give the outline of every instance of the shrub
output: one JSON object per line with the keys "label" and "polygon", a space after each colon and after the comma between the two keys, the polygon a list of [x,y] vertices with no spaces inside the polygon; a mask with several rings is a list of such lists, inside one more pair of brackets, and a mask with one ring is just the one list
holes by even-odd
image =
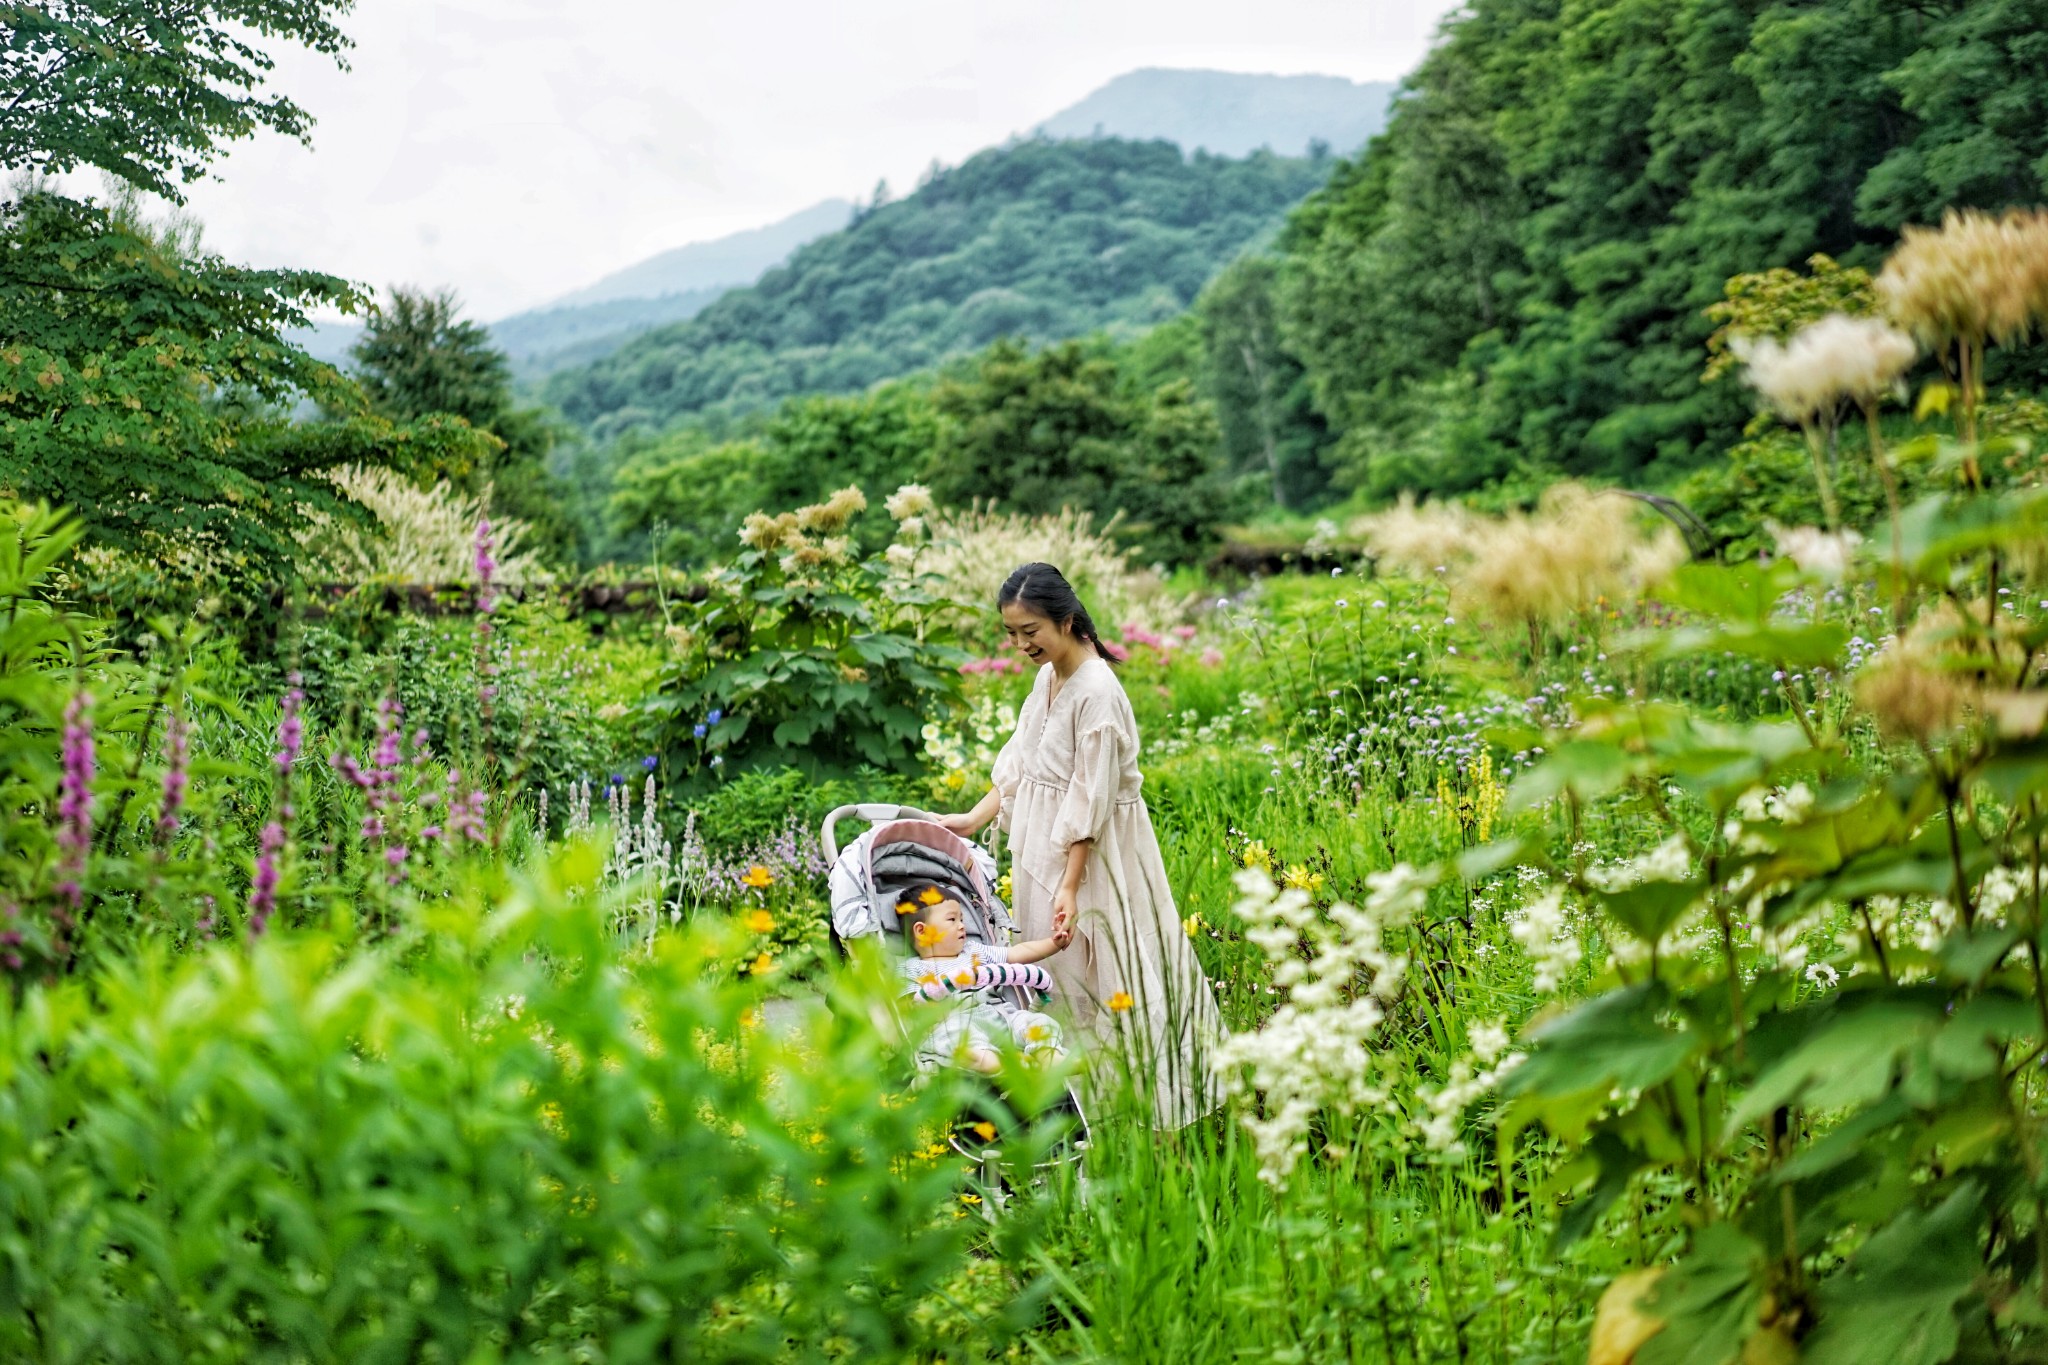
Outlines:
{"label": "shrub", "polygon": [[943,581],[955,604],[942,619],[988,651],[1000,647],[1003,627],[994,607],[998,589],[1011,572],[1027,562],[1048,562],[1060,568],[1105,631],[1129,622],[1160,630],[1186,616],[1190,604],[1165,592],[1157,575],[1134,567],[1110,537],[1116,522],[1098,532],[1089,513],[1066,507],[1054,515],[1005,514],[979,505],[971,510],[936,510],[928,520],[933,543],[919,558],[919,569]]}
{"label": "shrub", "polygon": [[[299,536],[303,571],[312,581],[351,584],[377,580],[424,584],[455,584],[475,581],[475,530],[488,513],[489,495],[470,497],[443,480],[424,488],[391,470],[351,465],[336,472],[332,480],[344,495],[374,513],[376,525],[367,527],[316,514]],[[517,518],[500,518],[493,524],[497,540],[496,581],[514,584],[549,582],[552,577],[527,544],[533,529]]]}
{"label": "shrub", "polygon": [[32,987],[18,1003],[0,994],[0,1145],[11,1155],[0,1195],[0,1355],[13,1359],[129,1361],[587,1359],[618,1361],[911,1358],[928,1327],[917,1309],[965,1260],[952,1171],[920,1155],[955,1099],[945,1086],[894,1092],[895,1061],[866,1029],[826,1012],[785,1038],[752,1024],[759,993],[706,977],[707,939],[675,934],[628,974],[597,904],[563,909],[551,875],[497,902],[476,885],[393,948],[343,956],[329,938],[277,935],[251,951],[224,946],[177,961],[149,952],[94,981]]}
{"label": "shrub", "polygon": [[914,772],[921,763],[919,736],[927,713],[951,707],[960,696],[962,655],[936,609],[942,605],[915,566],[926,496],[892,499],[900,524],[899,540],[883,554],[861,555],[848,532],[867,500],[850,486],[823,503],[775,517],[753,514],[740,534],[744,548],[732,564],[707,574],[705,599],[685,605],[672,637],[682,657],[664,674],[660,694],[646,709],[659,721],[671,773],[702,786],[717,776],[760,767],[798,766],[815,775],[848,775],[863,766],[894,772]]}

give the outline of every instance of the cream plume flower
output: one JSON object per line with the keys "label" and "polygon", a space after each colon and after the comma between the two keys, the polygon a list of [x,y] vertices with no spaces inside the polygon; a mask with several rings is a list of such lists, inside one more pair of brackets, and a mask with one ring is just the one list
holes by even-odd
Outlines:
{"label": "cream plume flower", "polygon": [[1746,366],[1746,379],[1784,420],[1798,423],[1830,410],[1845,399],[1869,404],[1893,388],[1918,357],[1917,347],[1909,336],[1880,319],[1832,314],[1796,333],[1788,342],[1742,336],[1735,338],[1731,347]]}
{"label": "cream plume flower", "polygon": [[885,509],[891,517],[899,522],[927,514],[933,509],[934,501],[927,486],[912,483],[903,485],[885,501]]}
{"label": "cream plume flower", "polygon": [[830,533],[840,531],[856,516],[867,508],[866,497],[858,487],[849,486],[833,493],[825,502],[800,509],[796,514],[797,523],[804,531]]}

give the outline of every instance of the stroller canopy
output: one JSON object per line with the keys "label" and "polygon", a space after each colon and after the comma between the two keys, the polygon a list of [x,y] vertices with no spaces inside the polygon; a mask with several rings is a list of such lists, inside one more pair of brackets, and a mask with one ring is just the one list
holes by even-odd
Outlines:
{"label": "stroller canopy", "polygon": [[900,934],[901,926],[894,907],[906,887],[927,882],[954,892],[965,910],[967,939],[988,945],[1008,945],[1012,929],[1009,913],[995,893],[996,864],[990,854],[979,845],[954,834],[928,819],[896,819],[881,822],[847,846],[836,858],[828,880],[833,928],[842,940]]}

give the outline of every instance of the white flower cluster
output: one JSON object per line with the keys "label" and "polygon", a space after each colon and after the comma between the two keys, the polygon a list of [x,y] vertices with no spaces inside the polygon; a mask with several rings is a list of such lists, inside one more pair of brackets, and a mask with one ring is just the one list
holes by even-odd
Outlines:
{"label": "white flower cluster", "polygon": [[1540,994],[1554,993],[1583,959],[1583,947],[1565,909],[1563,888],[1553,886],[1523,906],[1519,913],[1509,918],[1510,933],[1535,965],[1533,988]]}
{"label": "white flower cluster", "polygon": [[957,725],[928,722],[921,731],[928,760],[944,771],[948,785],[956,787],[986,777],[991,771],[1003,738],[1016,728],[1017,709],[991,693],[977,696]]}
{"label": "white flower cluster", "polygon": [[[1279,890],[1264,869],[1250,868],[1236,874],[1241,898],[1234,910],[1250,927],[1246,935],[1272,963],[1275,985],[1286,992],[1286,1001],[1258,1030],[1227,1035],[1217,1048],[1216,1063],[1227,1093],[1240,1103],[1244,1125],[1253,1138],[1265,1183],[1284,1185],[1306,1147],[1306,1136],[1315,1114],[1337,1104],[1357,1110],[1385,1105],[1389,1094],[1373,1082],[1376,1061],[1369,1044],[1405,976],[1407,960],[1386,950],[1387,931],[1409,924],[1424,904],[1430,879],[1405,863],[1367,879],[1371,892],[1361,909],[1340,902],[1320,917],[1304,889]],[[1297,951],[1304,942],[1310,948],[1306,959]]]}
{"label": "white flower cluster", "polygon": [[1428,1114],[1419,1127],[1425,1142],[1432,1150],[1454,1154],[1464,1151],[1457,1132],[1461,1118],[1472,1103],[1497,1087],[1500,1081],[1525,1059],[1525,1054],[1509,1052],[1511,1038],[1503,1022],[1478,1023],[1468,1027],[1468,1041],[1472,1055],[1455,1060],[1445,1085],[1437,1089],[1424,1088],[1420,1094]]}

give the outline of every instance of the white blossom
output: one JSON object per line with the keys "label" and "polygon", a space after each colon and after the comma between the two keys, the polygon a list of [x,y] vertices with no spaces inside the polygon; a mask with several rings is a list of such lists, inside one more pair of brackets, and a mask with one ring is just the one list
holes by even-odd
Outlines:
{"label": "white blossom", "polygon": [[1510,921],[1510,933],[1535,964],[1534,987],[1541,994],[1553,993],[1582,960],[1583,948],[1567,920],[1561,888],[1553,887],[1525,905]]}

